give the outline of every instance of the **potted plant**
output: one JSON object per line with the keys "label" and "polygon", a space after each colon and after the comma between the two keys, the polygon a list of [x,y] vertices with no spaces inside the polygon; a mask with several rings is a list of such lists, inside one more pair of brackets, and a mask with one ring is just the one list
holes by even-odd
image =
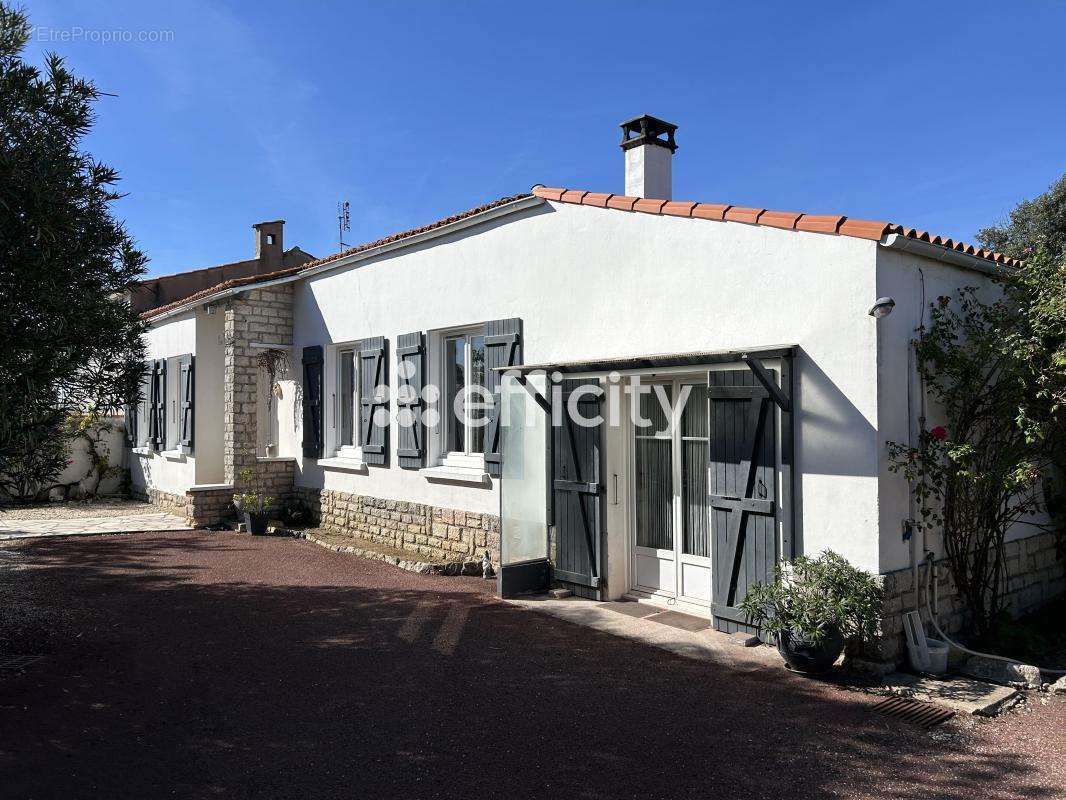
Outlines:
{"label": "potted plant", "polygon": [[265,494],[258,473],[246,468],[240,471],[239,476],[243,484],[249,488],[246,492],[234,494],[234,503],[248,531],[256,535],[262,535],[266,533],[268,518],[267,509],[273,506],[275,498]]}
{"label": "potted plant", "polygon": [[798,557],[790,564],[776,567],[774,581],[750,586],[739,608],[747,615],[749,623],[776,637],[778,649],[788,666],[795,671],[814,674],[827,671],[841,654],[848,639],[864,640],[874,635],[882,606],[883,592],[875,577],[869,573],[854,567],[838,554],[827,550],[816,558]]}

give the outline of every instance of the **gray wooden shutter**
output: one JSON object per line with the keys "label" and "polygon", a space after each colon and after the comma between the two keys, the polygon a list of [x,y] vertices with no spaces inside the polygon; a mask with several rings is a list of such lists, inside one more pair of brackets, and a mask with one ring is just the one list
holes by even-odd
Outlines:
{"label": "gray wooden shutter", "polygon": [[126,442],[129,447],[137,447],[137,404],[132,403],[128,403],[123,406],[123,410]]}
{"label": "gray wooden shutter", "polygon": [[491,476],[500,477],[502,467],[500,448],[499,421],[501,402],[501,389],[502,373],[496,368],[522,365],[522,319],[512,318],[486,322],[485,333],[486,371],[486,389],[493,395],[493,406],[489,413],[489,420],[486,430],[484,449],[486,470]]}
{"label": "gray wooden shutter", "polygon": [[180,357],[179,365],[180,371],[179,396],[179,437],[181,445],[191,449],[193,445],[194,435],[194,406],[195,392],[194,369],[194,355],[186,354]]}
{"label": "gray wooden shutter", "polygon": [[159,359],[155,361],[153,374],[152,445],[155,450],[165,450],[167,446],[166,431],[166,417],[167,363],[166,359]]}
{"label": "gray wooden shutter", "polygon": [[[566,584],[576,595],[600,600],[601,574],[602,516],[603,481],[602,476],[603,442],[603,423],[593,427],[576,424],[567,413],[562,413],[559,426],[553,426],[552,452],[553,466],[552,485],[556,547],[553,578]],[[578,399],[578,411],[587,420],[601,415],[604,392],[599,385],[590,390],[590,381],[577,379],[563,381],[561,398],[565,408],[574,389],[584,387]]]}
{"label": "gray wooden shutter", "polygon": [[389,411],[387,343],[384,337],[373,337],[359,342],[360,371],[360,439],[363,461],[369,465],[383,466],[387,464],[388,447]]}
{"label": "gray wooden shutter", "polygon": [[420,332],[398,336],[397,343],[398,389],[396,398],[398,426],[397,454],[399,466],[406,469],[417,469],[423,467],[426,450],[425,443],[425,430],[422,418],[423,410],[422,392],[424,383],[425,336]]}
{"label": "gray wooden shutter", "polygon": [[154,430],[154,413],[155,361],[145,361],[142,375],[141,390],[141,395],[137,411],[139,417],[136,424],[137,437],[136,446],[142,446],[149,447],[153,446]]}
{"label": "gray wooden shutter", "polygon": [[317,458],[322,456],[323,442],[323,349],[321,345],[303,347],[302,356],[303,381],[302,416],[302,452],[304,457]]}
{"label": "gray wooden shutter", "polygon": [[708,374],[710,453],[708,472],[708,503],[710,507],[713,541],[713,616],[716,629],[729,633],[741,630],[755,633],[738,607],[751,583],[771,581],[778,554],[775,493],[776,479],[776,412],[770,392],[758,382],[750,369],[713,371]]}

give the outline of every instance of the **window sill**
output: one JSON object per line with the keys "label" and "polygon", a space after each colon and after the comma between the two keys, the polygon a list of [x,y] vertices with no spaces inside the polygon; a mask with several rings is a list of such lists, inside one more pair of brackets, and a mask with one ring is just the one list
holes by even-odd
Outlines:
{"label": "window sill", "polygon": [[131,448],[131,452],[136,455],[141,456],[150,456],[153,452],[150,448],[146,447],[135,447]]}
{"label": "window sill", "polygon": [[490,476],[483,469],[467,467],[446,466],[443,465],[420,469],[418,473],[428,480],[433,480],[482,485],[488,485]]}
{"label": "window sill", "polygon": [[281,462],[290,461],[295,462],[297,457],[287,456],[257,456],[257,462]]}
{"label": "window sill", "polygon": [[182,447],[172,450],[161,451],[159,454],[169,461],[182,462],[186,461],[187,452],[187,448]]}
{"label": "window sill", "polygon": [[332,470],[368,473],[367,466],[363,461],[350,458],[331,457],[333,458],[319,458],[316,463],[321,467],[327,470]]}
{"label": "window sill", "polygon": [[485,463],[483,454],[479,453],[472,453],[468,454],[464,453],[452,452],[443,456],[441,460],[440,466],[451,469],[470,470],[476,470],[484,472]]}

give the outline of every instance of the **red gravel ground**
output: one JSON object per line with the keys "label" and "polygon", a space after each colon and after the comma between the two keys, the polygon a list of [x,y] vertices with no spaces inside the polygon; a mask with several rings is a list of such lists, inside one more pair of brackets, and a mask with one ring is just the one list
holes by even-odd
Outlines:
{"label": "red gravel ground", "polygon": [[[28,673],[0,678],[0,798],[308,797],[401,798],[860,798],[1066,798],[1066,698],[988,723],[951,723],[930,734],[869,713],[871,697],[775,670],[738,671],[681,657],[498,602],[486,594],[491,585],[476,579],[422,577],[294,540],[196,532],[19,542],[0,549],[0,599],[19,616],[8,626],[7,645],[48,655]],[[33,624],[48,625],[35,640]]]}

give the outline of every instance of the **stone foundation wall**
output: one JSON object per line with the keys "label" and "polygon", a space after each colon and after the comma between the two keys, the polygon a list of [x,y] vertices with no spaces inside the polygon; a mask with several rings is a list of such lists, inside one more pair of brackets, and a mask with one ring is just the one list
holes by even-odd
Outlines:
{"label": "stone foundation wall", "polygon": [[257,470],[262,486],[263,493],[275,498],[275,503],[270,507],[274,511],[279,510],[287,498],[293,494],[293,487],[296,464],[295,459],[279,460],[272,460],[258,459],[255,469]]}
{"label": "stone foundation wall", "polygon": [[167,492],[150,487],[143,491],[134,491],[134,498],[146,501],[161,512],[186,517],[186,496]]}
{"label": "stone foundation wall", "polygon": [[237,514],[233,501],[234,490],[232,486],[220,486],[209,488],[191,489],[186,494],[186,517],[194,527],[203,527],[233,520]]}
{"label": "stone foundation wall", "polygon": [[[1056,558],[1055,535],[1041,534],[1005,544],[1006,580],[1003,588],[1004,606],[1014,619],[1036,610],[1066,591],[1066,561]],[[902,662],[907,658],[906,644],[903,632],[903,614],[918,607],[922,609],[923,621],[928,619],[925,609],[926,566],[922,565],[918,572],[918,586],[914,585],[913,571],[908,568],[883,575],[885,599],[881,641],[867,648],[866,657],[882,661]],[[965,606],[957,591],[947,561],[938,561],[937,566],[937,623],[949,636],[959,633],[966,625]]]}
{"label": "stone foundation wall", "polygon": [[318,525],[327,530],[414,552],[431,561],[446,561],[478,558],[487,550],[494,565],[499,563],[499,542],[500,522],[498,516],[326,490],[310,489],[297,489],[297,493],[307,501]]}

